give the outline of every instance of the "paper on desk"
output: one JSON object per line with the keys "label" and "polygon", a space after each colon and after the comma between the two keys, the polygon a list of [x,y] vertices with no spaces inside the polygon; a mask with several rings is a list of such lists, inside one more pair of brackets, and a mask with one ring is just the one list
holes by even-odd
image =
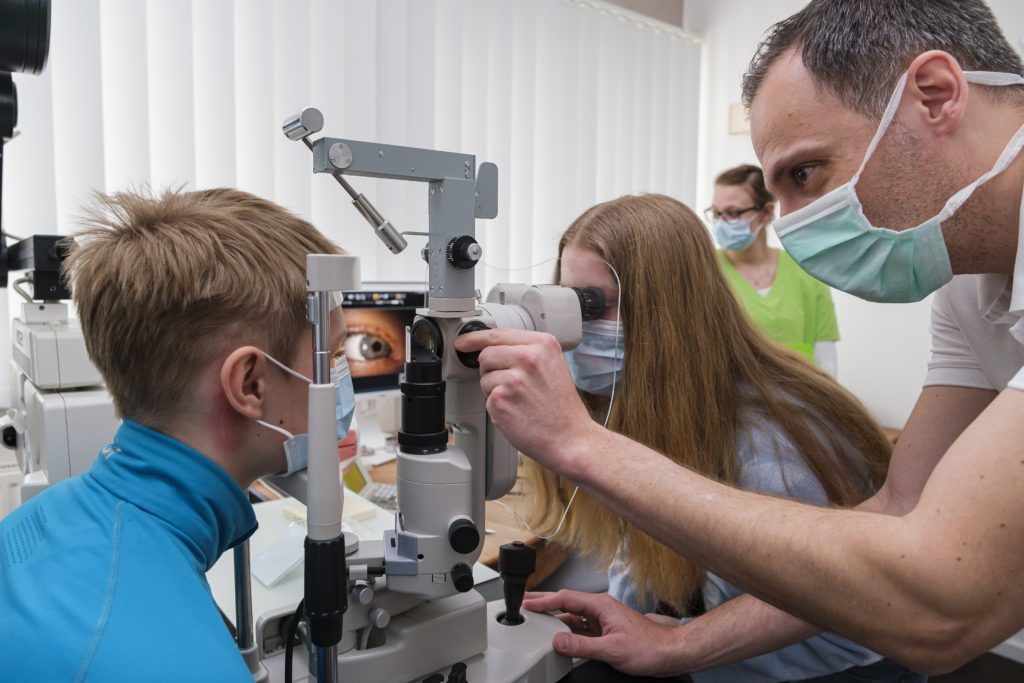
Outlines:
{"label": "paper on desk", "polygon": [[[276,539],[252,560],[251,572],[266,588],[271,588],[304,560],[304,542],[307,534],[306,530],[307,510],[305,505],[297,501],[292,501],[283,508],[282,513],[286,518],[292,521],[285,533]],[[347,493],[343,513],[343,523],[358,522],[372,519],[378,514],[378,507],[356,495]],[[344,531],[353,531],[348,525],[343,524]]]}
{"label": "paper on desk", "polygon": [[501,575],[496,571],[479,562],[478,562],[473,565],[472,572],[475,586],[497,578]]}
{"label": "paper on desk", "polygon": [[[344,501],[343,516],[343,522],[361,521],[373,518],[377,513],[379,508],[365,499],[350,492],[346,492]],[[294,501],[284,506],[283,513],[286,518],[305,524],[307,519],[307,507],[299,501]]]}
{"label": "paper on desk", "polygon": [[377,449],[371,454],[364,454],[360,456],[363,464],[369,467],[375,467],[392,461],[397,459],[397,456],[395,452],[384,449]]}
{"label": "paper on desk", "polygon": [[285,533],[269,545],[252,560],[251,567],[251,572],[266,588],[271,588],[301,562],[304,556],[304,544],[307,533],[304,524],[294,521],[288,528]]}

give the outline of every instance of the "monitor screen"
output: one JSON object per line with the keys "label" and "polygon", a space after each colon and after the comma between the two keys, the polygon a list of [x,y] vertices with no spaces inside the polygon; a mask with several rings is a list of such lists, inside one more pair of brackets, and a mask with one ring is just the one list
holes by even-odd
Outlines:
{"label": "monitor screen", "polygon": [[373,392],[398,389],[406,355],[405,342],[405,329],[413,323],[417,308],[423,307],[425,298],[423,292],[395,291],[359,291],[344,293],[343,307],[348,334],[344,343],[344,353],[350,366],[355,392]]}

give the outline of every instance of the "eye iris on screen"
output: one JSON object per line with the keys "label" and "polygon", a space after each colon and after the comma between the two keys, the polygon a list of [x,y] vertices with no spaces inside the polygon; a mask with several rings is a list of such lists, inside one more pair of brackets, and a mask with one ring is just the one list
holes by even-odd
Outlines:
{"label": "eye iris on screen", "polygon": [[358,343],[359,350],[363,358],[367,360],[373,360],[390,356],[392,352],[391,345],[386,341],[378,336],[370,334],[358,335],[363,338]]}
{"label": "eye iris on screen", "polygon": [[354,308],[345,312],[345,320],[348,333],[344,342],[342,350],[347,359],[353,378],[388,377],[399,374],[403,368],[405,357],[404,332],[405,322],[403,315],[395,311],[385,311],[362,308]]}
{"label": "eye iris on screen", "polygon": [[380,335],[369,332],[349,334],[344,343],[344,353],[350,360],[367,362],[387,358],[393,353],[393,348],[390,342]]}

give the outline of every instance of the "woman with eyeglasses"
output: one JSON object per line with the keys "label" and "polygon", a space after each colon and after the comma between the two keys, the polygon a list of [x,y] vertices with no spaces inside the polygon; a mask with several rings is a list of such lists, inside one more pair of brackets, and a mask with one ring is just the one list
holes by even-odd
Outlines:
{"label": "woman with eyeglasses", "polygon": [[754,322],[773,340],[801,353],[835,377],[837,370],[835,343],[839,337],[834,309],[829,288],[806,273],[785,252],[767,246],[767,229],[774,217],[775,197],[766,189],[762,169],[753,165],[742,165],[723,172],[716,180],[712,205],[704,212],[720,250],[719,256],[728,281],[735,295]]}

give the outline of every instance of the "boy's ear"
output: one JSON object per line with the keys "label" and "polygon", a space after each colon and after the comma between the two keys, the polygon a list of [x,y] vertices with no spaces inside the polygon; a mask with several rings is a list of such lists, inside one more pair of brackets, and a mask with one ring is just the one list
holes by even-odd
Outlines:
{"label": "boy's ear", "polygon": [[221,386],[230,405],[240,414],[250,419],[260,419],[263,414],[262,404],[265,396],[266,382],[265,376],[267,365],[264,354],[259,348],[252,346],[243,346],[232,351],[221,366]]}

